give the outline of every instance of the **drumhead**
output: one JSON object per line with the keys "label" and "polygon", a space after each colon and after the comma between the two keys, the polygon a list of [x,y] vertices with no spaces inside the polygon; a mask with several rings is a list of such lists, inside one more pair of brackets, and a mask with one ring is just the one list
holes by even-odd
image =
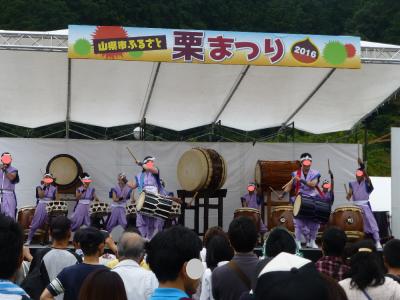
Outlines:
{"label": "drumhead", "polygon": [[236,209],[234,213],[237,214],[235,213],[244,212],[250,212],[258,214],[260,214],[259,210],[258,209],[250,208],[240,208]]}
{"label": "drumhead", "polygon": [[299,211],[300,211],[301,205],[302,200],[301,195],[298,195],[295,200],[293,208],[293,215],[296,216],[298,215]]}
{"label": "drumhead", "polygon": [[181,157],[178,163],[177,170],[178,181],[183,189],[189,191],[195,191],[199,190],[203,187],[206,182],[208,176],[209,168],[208,164],[207,159],[202,152],[198,149],[192,149],[185,152]]}
{"label": "drumhead", "polygon": [[46,172],[52,173],[56,180],[55,179],[56,184],[64,186],[74,183],[78,178],[81,172],[79,164],[75,158],[69,155],[65,154],[61,154],[56,156],[49,161]]}
{"label": "drumhead", "polygon": [[144,204],[145,199],[146,195],[145,191],[144,193],[143,191],[139,196],[138,200],[136,202],[136,210],[139,211],[141,210]]}
{"label": "drumhead", "polygon": [[358,207],[354,205],[342,205],[344,206],[340,206],[335,209],[334,212],[349,211],[353,211],[362,212],[361,208]]}

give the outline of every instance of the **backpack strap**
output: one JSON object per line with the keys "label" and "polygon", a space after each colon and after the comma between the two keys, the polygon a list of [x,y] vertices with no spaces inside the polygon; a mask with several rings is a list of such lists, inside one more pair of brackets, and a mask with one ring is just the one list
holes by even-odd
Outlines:
{"label": "backpack strap", "polygon": [[241,280],[246,286],[248,289],[249,291],[251,288],[251,283],[250,279],[246,275],[238,266],[235,262],[231,260],[228,264],[227,264],[229,268],[230,268],[238,275]]}

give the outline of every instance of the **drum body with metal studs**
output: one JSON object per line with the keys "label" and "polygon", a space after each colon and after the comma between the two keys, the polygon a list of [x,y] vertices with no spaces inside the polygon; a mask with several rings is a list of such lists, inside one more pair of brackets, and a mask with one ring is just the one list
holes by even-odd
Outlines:
{"label": "drum body with metal studs", "polygon": [[60,215],[67,216],[68,214],[68,207],[66,202],[64,201],[50,201],[46,206],[46,210],[50,218],[51,217],[55,217]]}
{"label": "drum body with metal studs", "polygon": [[347,236],[350,241],[358,240],[364,236],[364,229],[363,222],[362,211],[359,207],[352,205],[341,206],[336,208],[332,214],[330,225],[337,227],[341,229],[345,232]]}
{"label": "drum body with metal studs", "polygon": [[314,197],[302,194],[300,194],[296,197],[293,208],[293,213],[294,217],[302,219],[314,220],[314,221],[322,223],[328,223],[331,212],[331,205],[327,201]]}
{"label": "drum body with metal studs", "polygon": [[187,191],[199,191],[203,190],[214,191],[219,189],[225,184],[227,170],[224,158],[216,151],[212,149],[202,148],[193,148],[193,149],[186,151],[181,157],[178,163],[177,174],[179,182],[182,188]]}
{"label": "drum body with metal studs", "polygon": [[136,203],[136,208],[137,212],[147,216],[154,217],[158,217],[166,220],[177,217],[181,214],[181,205],[165,196],[153,194],[145,191],[140,194],[138,199]]}
{"label": "drum body with metal studs", "polygon": [[108,203],[100,202],[95,202],[91,204],[90,207],[89,213],[91,218],[102,218],[106,216],[110,213],[109,205]]}
{"label": "drum body with metal studs", "polygon": [[289,230],[290,232],[294,232],[293,211],[293,207],[288,205],[286,206],[275,206],[271,208],[271,210],[270,229],[271,229],[278,226],[282,226]]}
{"label": "drum body with metal studs", "polygon": [[260,230],[261,220],[261,218],[259,210],[252,208],[239,208],[235,210],[234,214],[234,218],[242,217],[246,217],[251,219],[254,223],[255,224],[258,231]]}

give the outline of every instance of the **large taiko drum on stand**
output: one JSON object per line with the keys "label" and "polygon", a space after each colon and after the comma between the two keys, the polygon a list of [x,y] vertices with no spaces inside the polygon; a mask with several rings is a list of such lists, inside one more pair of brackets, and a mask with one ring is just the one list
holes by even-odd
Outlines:
{"label": "large taiko drum on stand", "polygon": [[282,186],[288,182],[291,178],[291,173],[299,169],[300,164],[299,161],[268,161],[260,160],[256,162],[255,173],[255,180],[257,184],[259,184],[263,191],[267,191],[271,187],[277,190],[281,190]]}
{"label": "large taiko drum on stand", "polygon": [[83,174],[82,168],[79,162],[72,156],[68,154],[60,154],[53,157],[48,163],[46,169],[46,173],[51,173],[55,178],[55,182],[61,192],[68,189],[73,188],[73,192],[79,182],[79,177]]}
{"label": "large taiko drum on stand", "polygon": [[271,212],[271,217],[270,221],[271,223],[270,227],[271,229],[278,226],[282,226],[289,230],[290,232],[294,232],[293,210],[293,207],[289,205],[285,206],[276,206],[272,207]]}
{"label": "large taiko drum on stand", "polygon": [[335,209],[331,217],[330,225],[338,227],[343,230],[346,234],[349,241],[355,241],[360,239],[364,237],[364,228],[363,224],[362,211],[359,207],[351,205],[347,205],[345,206],[341,206]]}
{"label": "large taiko drum on stand", "polygon": [[199,191],[203,190],[214,191],[220,189],[223,185],[225,183],[227,170],[225,161],[221,155],[216,151],[212,149],[202,148],[193,148],[193,149],[186,151],[181,157],[178,163],[177,174],[179,182],[182,188],[187,191]]}

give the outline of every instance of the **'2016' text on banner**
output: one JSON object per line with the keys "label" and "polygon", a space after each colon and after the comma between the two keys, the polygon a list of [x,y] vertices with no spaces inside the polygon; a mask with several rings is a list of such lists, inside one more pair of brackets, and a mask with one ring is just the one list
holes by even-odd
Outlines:
{"label": "'2016' text on banner", "polygon": [[69,25],[68,57],[76,59],[130,60],[137,61],[197,63],[210,64],[224,64],[270,66],[317,67],[340,68],[361,68],[360,52],[360,37],[292,34],[236,32],[145,28],[137,28],[117,26],[89,26]]}

